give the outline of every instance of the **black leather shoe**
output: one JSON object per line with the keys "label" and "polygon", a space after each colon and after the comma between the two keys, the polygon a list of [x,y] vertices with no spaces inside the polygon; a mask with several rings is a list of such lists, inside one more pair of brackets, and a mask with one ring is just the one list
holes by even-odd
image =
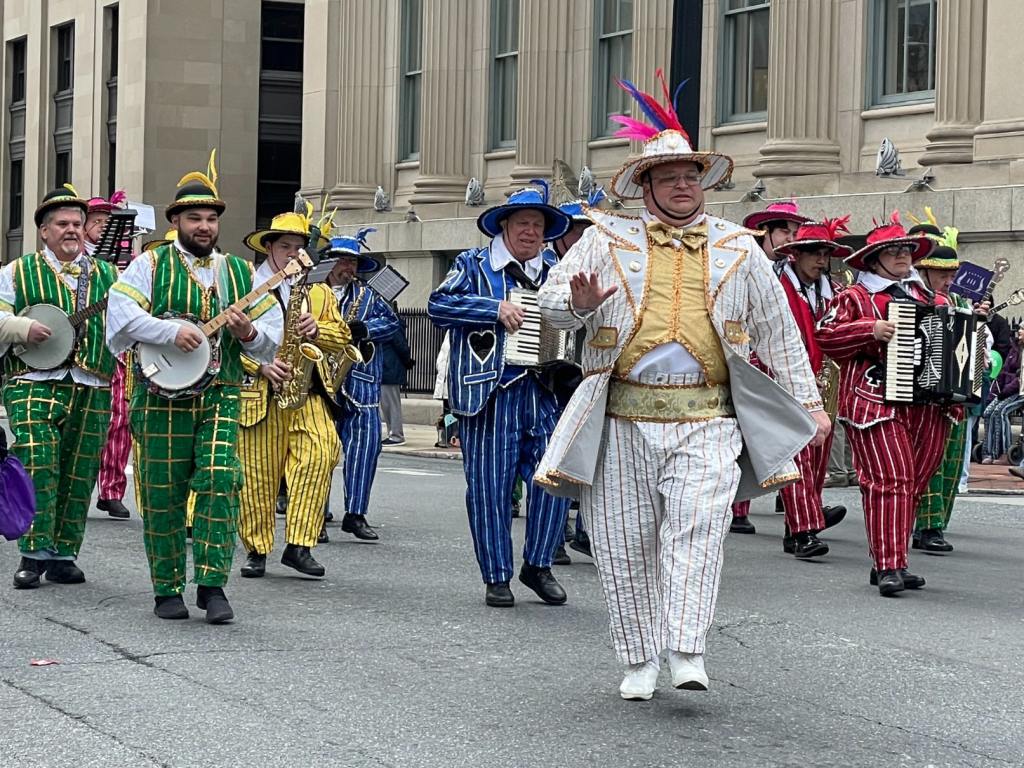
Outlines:
{"label": "black leather shoe", "polygon": [[946,541],[941,530],[937,529],[925,529],[914,533],[912,541],[912,548],[922,550],[928,553],[944,553],[953,551],[953,546]]}
{"label": "black leather shoe", "polygon": [[870,583],[877,586],[881,596],[891,596],[905,589],[905,584],[901,576],[899,571],[890,569],[881,571],[877,573],[872,568],[870,579]]}
{"label": "black leather shoe", "polygon": [[22,557],[20,562],[19,567],[14,576],[13,584],[16,589],[30,589],[37,588],[40,583],[40,578],[46,568],[46,561],[38,560],[32,558]]}
{"label": "black leather shoe", "polygon": [[266,555],[251,550],[247,555],[246,561],[240,570],[240,575],[245,578],[260,578],[265,575],[266,567]]}
{"label": "black leather shoe", "polygon": [[565,542],[567,543],[571,541],[575,538],[575,532],[572,526],[571,522],[567,516],[566,522],[564,527],[563,536]]}
{"label": "black leather shoe", "polygon": [[730,532],[740,534],[756,534],[756,527],[750,522],[748,516],[734,516],[730,526]]}
{"label": "black leather shoe", "polygon": [[77,584],[86,582],[85,576],[81,569],[72,561],[56,560],[47,561],[45,571],[46,579],[51,582],[63,584]]}
{"label": "black leather shoe", "polygon": [[566,552],[564,545],[560,545],[556,550],[553,557],[552,564],[562,566],[567,565],[571,565],[572,563],[570,556]]}
{"label": "black leather shoe", "polygon": [[829,549],[828,545],[820,540],[813,532],[806,531],[797,533],[792,536],[793,544],[793,548],[792,553],[796,558],[803,559],[822,556],[828,553]]}
{"label": "black leather shoe", "polygon": [[312,557],[309,547],[288,544],[285,549],[281,559],[281,563],[306,575],[317,577],[322,577],[325,573],[325,568]]}
{"label": "black leather shoe", "polygon": [[210,587],[199,585],[197,599],[197,607],[206,611],[206,622],[210,624],[219,624],[229,622],[234,618],[234,613],[221,587]]}
{"label": "black leather shoe", "polygon": [[505,608],[514,606],[515,601],[508,582],[500,582],[486,585],[485,598],[486,605],[492,607],[500,607]]}
{"label": "black leather shoe", "polygon": [[785,508],[783,500],[781,495],[776,495],[775,502],[775,514],[785,514]]}
{"label": "black leather shoe", "polygon": [[521,504],[519,501],[513,500],[511,506],[511,514],[512,518],[519,518],[521,514]]}
{"label": "black leather shoe", "polygon": [[587,556],[593,558],[589,536],[585,531],[581,531],[569,544],[570,548]]}
{"label": "black leather shoe", "polygon": [[[822,513],[824,518],[825,524],[824,528],[827,529],[833,527],[839,523],[845,518],[847,511],[846,507],[842,505],[836,505],[832,506],[826,506],[822,508]],[[815,532],[820,534],[820,531]]]}
{"label": "black leather shoe", "polygon": [[[909,573],[906,569],[901,569],[899,573],[904,585],[908,589],[919,589],[925,586],[926,582],[924,577]],[[873,568],[869,575],[869,580],[871,585],[876,585],[878,582],[878,576]]]}
{"label": "black leather shoe", "polygon": [[524,563],[519,574],[519,580],[537,594],[544,602],[554,605],[560,605],[566,602],[567,596],[564,590],[551,573],[550,568],[543,568]]}
{"label": "black leather shoe", "polygon": [[324,517],[325,523],[332,522],[334,521],[334,514],[330,511],[325,509]]}
{"label": "black leather shoe", "polygon": [[318,544],[324,544],[329,543],[330,539],[326,527],[326,522],[322,527],[320,533],[318,534],[317,541]]}
{"label": "black leather shoe", "polygon": [[364,515],[359,515],[346,513],[342,521],[341,527],[344,532],[351,533],[357,538],[363,540],[378,540],[379,536],[367,523]]}
{"label": "black leather shoe", "polygon": [[286,515],[288,499],[287,495],[278,495],[276,502],[275,509],[276,514],[282,516]]}
{"label": "black leather shoe", "polygon": [[155,601],[154,614],[161,619],[174,620],[188,619],[189,613],[181,595],[174,595],[172,596],[159,596],[155,597]]}
{"label": "black leather shoe", "polygon": [[102,511],[106,511],[111,518],[120,519],[126,519],[130,518],[130,513],[121,500],[113,499],[101,499],[97,501],[97,508]]}

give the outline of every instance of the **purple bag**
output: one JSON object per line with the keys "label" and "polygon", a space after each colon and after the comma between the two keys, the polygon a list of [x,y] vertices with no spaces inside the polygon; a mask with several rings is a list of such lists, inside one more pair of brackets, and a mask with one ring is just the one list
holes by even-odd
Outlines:
{"label": "purple bag", "polygon": [[36,509],[34,486],[31,477],[17,458],[7,452],[6,446],[0,446],[0,534],[10,541],[17,539],[28,531],[32,523]]}

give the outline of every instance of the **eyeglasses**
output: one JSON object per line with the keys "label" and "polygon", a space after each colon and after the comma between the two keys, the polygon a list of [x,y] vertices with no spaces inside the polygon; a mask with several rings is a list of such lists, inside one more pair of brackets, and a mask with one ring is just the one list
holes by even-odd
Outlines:
{"label": "eyeglasses", "polygon": [[692,187],[700,184],[702,177],[699,173],[693,172],[688,173],[658,176],[651,175],[652,182],[661,187],[675,187],[681,184]]}
{"label": "eyeglasses", "polygon": [[909,246],[900,246],[898,247],[891,247],[883,249],[880,253],[879,256],[911,256],[914,250]]}

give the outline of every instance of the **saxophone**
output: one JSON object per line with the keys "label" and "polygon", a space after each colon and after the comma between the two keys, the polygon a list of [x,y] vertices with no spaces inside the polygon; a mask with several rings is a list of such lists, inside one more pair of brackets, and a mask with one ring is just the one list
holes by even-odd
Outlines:
{"label": "saxophone", "polygon": [[[365,362],[359,347],[355,344],[348,344],[344,349],[336,353],[328,353],[327,364],[330,381],[328,383],[333,392],[337,392],[354,364]],[[355,297],[348,313],[344,320],[347,324],[356,319],[367,289],[365,285],[360,283]]]}
{"label": "saxophone", "polygon": [[312,378],[312,373],[317,363],[324,358],[323,352],[315,345],[302,339],[298,331],[298,322],[300,317],[308,308],[308,290],[303,281],[293,284],[286,311],[283,339],[277,354],[278,358],[292,366],[292,377],[278,388],[274,396],[279,407],[286,410],[294,410],[302,407],[307,400]]}

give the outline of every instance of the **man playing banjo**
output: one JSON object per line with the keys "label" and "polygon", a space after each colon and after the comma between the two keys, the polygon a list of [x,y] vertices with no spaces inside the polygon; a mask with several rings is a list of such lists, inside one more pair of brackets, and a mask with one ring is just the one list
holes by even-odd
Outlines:
{"label": "man playing banjo", "polygon": [[[103,300],[118,275],[115,266],[89,257],[83,249],[83,229],[87,205],[69,184],[48,193],[34,213],[44,249],[15,260],[0,271],[0,316],[47,309],[54,314],[48,324],[37,321],[30,326],[27,346],[14,347],[3,363],[7,380],[2,393],[15,440],[14,451],[33,479],[37,509],[31,528],[19,541],[22,558],[14,577],[15,589],[37,588],[43,575],[51,582],[69,584],[84,582],[85,576],[75,562],[81,548],[92,490],[95,485],[110,414],[110,382],[116,362],[104,343],[104,319],[99,312],[76,327],[56,322]],[[59,361],[40,364],[33,354],[63,344],[71,351]]]}
{"label": "man playing banjo", "polygon": [[[177,239],[133,260],[111,291],[107,336],[111,350],[118,355],[137,343],[137,362],[147,346],[171,345],[188,360],[211,350],[208,367],[217,374],[205,387],[197,385],[175,389],[165,374],[158,383],[151,379],[157,374],[139,361],[130,406],[130,428],[144,450],[136,450],[140,511],[144,520],[145,545],[155,592],[155,614],[162,619],[186,619],[189,613],[182,598],[186,579],[186,506],[190,491],[194,494],[193,551],[198,608],[205,610],[207,623],[224,623],[234,616],[223,590],[232,562],[239,511],[239,494],[243,480],[237,451],[240,387],[243,378],[242,353],[261,363],[271,363],[283,332],[283,317],[278,301],[265,293],[243,312],[230,307],[253,288],[253,267],[246,260],[216,251],[220,215],[227,207],[218,195],[212,155],[207,174],[191,173],[180,179],[175,199],[166,209],[166,216],[177,230]],[[226,318],[226,330],[213,331],[209,343],[204,330],[167,319],[167,315],[192,317],[208,324]]]}

